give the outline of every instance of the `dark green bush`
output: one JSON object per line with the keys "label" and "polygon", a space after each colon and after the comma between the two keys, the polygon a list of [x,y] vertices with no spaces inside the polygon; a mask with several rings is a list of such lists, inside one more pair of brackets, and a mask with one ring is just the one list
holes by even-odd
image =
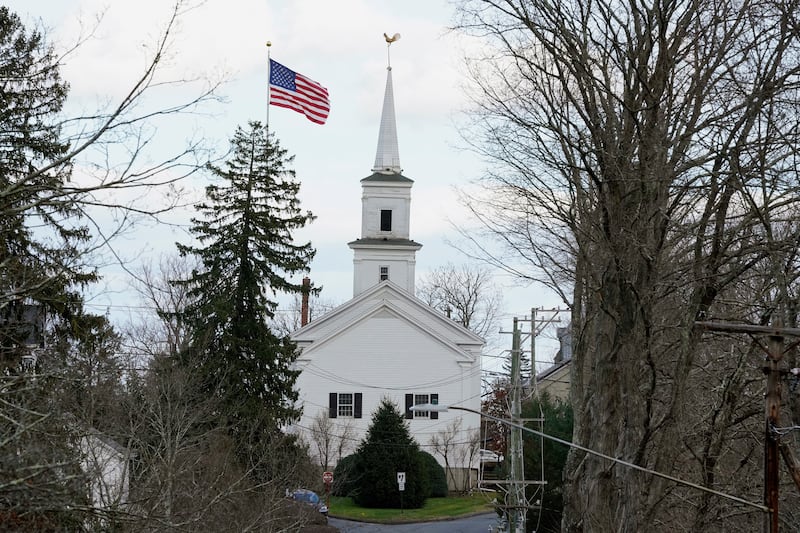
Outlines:
{"label": "dark green bush", "polygon": [[[417,508],[422,507],[429,492],[428,477],[418,445],[411,436],[402,414],[390,400],[384,399],[373,416],[371,425],[357,452],[356,471],[359,475],[358,488],[353,499],[360,506],[374,508]],[[406,472],[405,490],[401,493],[397,481],[397,472]]]}
{"label": "dark green bush", "polygon": [[429,483],[429,497],[448,497],[448,490],[446,474],[444,469],[438,462],[433,455],[421,450],[420,455],[423,462],[423,467],[427,472]]}

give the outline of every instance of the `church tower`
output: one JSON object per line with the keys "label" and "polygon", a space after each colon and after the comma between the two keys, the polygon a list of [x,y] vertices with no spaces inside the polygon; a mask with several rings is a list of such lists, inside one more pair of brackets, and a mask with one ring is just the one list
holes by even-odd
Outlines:
{"label": "church tower", "polygon": [[[412,180],[402,175],[399,158],[392,80],[392,69],[389,63],[375,162],[372,170],[373,174],[361,180],[362,188],[362,212],[361,237],[347,244],[354,252],[354,297],[377,284],[389,280],[414,296],[415,276],[415,255],[422,245],[410,239],[410,211]],[[389,45],[400,36],[396,34],[394,38],[385,37]]]}

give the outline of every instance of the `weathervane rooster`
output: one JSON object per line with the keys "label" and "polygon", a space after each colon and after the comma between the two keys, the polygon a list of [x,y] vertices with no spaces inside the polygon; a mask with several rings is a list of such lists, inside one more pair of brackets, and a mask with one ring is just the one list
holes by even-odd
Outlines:
{"label": "weathervane rooster", "polygon": [[400,34],[396,33],[390,37],[387,33],[383,33],[383,35],[387,44],[387,59],[388,69],[392,70],[391,69],[389,49],[392,43],[400,39]]}

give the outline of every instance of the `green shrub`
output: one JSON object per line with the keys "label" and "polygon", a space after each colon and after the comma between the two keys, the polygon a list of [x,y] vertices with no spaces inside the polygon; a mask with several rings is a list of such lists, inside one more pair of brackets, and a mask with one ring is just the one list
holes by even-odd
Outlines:
{"label": "green shrub", "polygon": [[420,455],[423,462],[424,468],[427,472],[429,483],[429,497],[448,497],[448,490],[446,474],[444,469],[438,462],[433,455],[421,450]]}
{"label": "green shrub", "polygon": [[[417,508],[422,507],[429,492],[427,472],[418,445],[411,436],[404,419],[396,406],[389,399],[384,399],[373,417],[365,439],[359,446],[355,471],[359,474],[358,489],[354,496],[355,503],[363,507],[380,508]],[[405,490],[400,494],[397,481],[397,472],[406,472]]]}
{"label": "green shrub", "polygon": [[[547,482],[546,489],[542,496],[540,517],[538,531],[559,531],[563,512],[563,472],[567,459],[569,448],[551,440],[544,440],[525,433],[524,438],[524,465],[526,474],[544,471],[544,478]],[[544,417],[544,433],[567,440],[572,438],[574,414],[570,404],[544,394],[539,401],[535,400],[523,403],[521,416],[529,418]],[[528,498],[534,498],[533,487],[528,487]]]}

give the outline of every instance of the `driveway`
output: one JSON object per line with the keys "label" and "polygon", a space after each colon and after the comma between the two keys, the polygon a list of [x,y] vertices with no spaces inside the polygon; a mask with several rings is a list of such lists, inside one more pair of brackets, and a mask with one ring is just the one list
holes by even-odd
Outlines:
{"label": "driveway", "polygon": [[357,522],[334,518],[329,518],[328,524],[339,529],[340,533],[452,533],[485,533],[492,532],[497,525],[497,516],[494,512],[460,519],[420,523],[394,525],[374,524]]}

